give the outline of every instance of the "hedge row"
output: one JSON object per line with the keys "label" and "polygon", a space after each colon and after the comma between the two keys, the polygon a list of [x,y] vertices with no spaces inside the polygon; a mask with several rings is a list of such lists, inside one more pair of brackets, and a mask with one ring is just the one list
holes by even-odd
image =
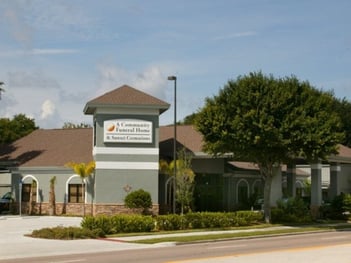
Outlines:
{"label": "hedge row", "polygon": [[45,228],[38,230],[34,230],[29,236],[37,238],[54,239],[62,239],[66,240],[81,239],[87,239],[100,237],[104,236],[103,233],[98,233],[97,231],[78,227],[63,227],[59,226],[57,227],[49,228]]}
{"label": "hedge row", "polygon": [[154,217],[150,216],[134,215],[117,215],[111,216],[101,215],[93,217],[94,216],[88,216],[84,218],[81,224],[81,227],[103,233],[107,235],[111,234],[124,233],[160,231],[167,231],[193,229],[220,228],[225,228],[243,226],[248,226],[257,223],[263,219],[263,215],[261,213],[250,211],[237,211],[239,212],[225,213],[204,212],[198,213],[188,213],[184,215],[171,214],[167,215],[159,215]]}

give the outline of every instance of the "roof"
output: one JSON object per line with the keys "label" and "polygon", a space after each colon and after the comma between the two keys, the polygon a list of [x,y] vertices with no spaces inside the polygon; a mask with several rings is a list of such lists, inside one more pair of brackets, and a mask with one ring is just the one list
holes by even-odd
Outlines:
{"label": "roof", "polygon": [[124,85],[91,100],[85,105],[83,112],[86,114],[94,114],[94,113],[98,107],[128,107],[133,106],[133,108],[140,108],[159,109],[160,114],[167,110],[171,105],[159,99],[127,85]]}
{"label": "roof", "polygon": [[351,150],[350,148],[340,144],[338,146],[338,154],[334,155],[332,155],[327,159],[331,162],[338,162],[347,163],[351,163]]}
{"label": "roof", "polygon": [[[196,155],[197,154],[202,153],[203,137],[200,132],[199,132],[191,125],[178,125],[176,126],[177,132],[177,148],[179,148],[183,146]],[[174,131],[174,126],[172,125],[170,126],[164,126],[160,127],[160,135],[159,140],[160,144],[162,143],[166,143],[168,142],[173,145]]]}
{"label": "roof", "polygon": [[[236,161],[232,161],[227,163],[238,169],[247,170],[257,170],[258,172],[259,168],[258,165],[254,163],[248,162]],[[304,170],[296,168],[296,174],[301,176],[305,176],[310,175],[304,171]],[[281,166],[282,172],[287,172],[287,164],[286,166],[285,164]]]}
{"label": "roof", "polygon": [[[0,147],[0,163],[6,163],[17,162],[18,166],[29,167],[48,167],[63,166],[69,162],[89,162],[93,160],[92,152],[93,138],[93,132],[92,128],[81,128],[77,129],[39,129],[9,145]],[[178,149],[183,146],[197,157],[206,155],[202,152],[203,140],[203,136],[191,125],[177,125],[177,144]],[[161,126],[159,132],[159,145],[161,155],[173,154],[173,146],[174,126]],[[340,144],[339,150],[339,154],[330,157],[329,161],[336,161],[340,162],[351,163],[351,149]],[[258,169],[253,163],[234,161],[229,163],[240,169]]]}
{"label": "roof", "polygon": [[92,151],[92,139],[93,133],[91,128],[85,128],[83,129],[53,129],[49,130],[39,129],[9,145],[0,147],[0,161],[16,161],[19,166],[28,167],[48,167],[63,166],[69,162],[88,162],[93,160]]}

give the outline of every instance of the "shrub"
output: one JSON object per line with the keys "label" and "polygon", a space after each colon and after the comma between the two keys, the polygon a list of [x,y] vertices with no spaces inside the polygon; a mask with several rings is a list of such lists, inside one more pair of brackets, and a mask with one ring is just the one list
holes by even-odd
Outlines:
{"label": "shrub", "polygon": [[320,211],[322,215],[322,217],[329,219],[344,220],[348,219],[348,215],[351,211],[351,194],[347,194],[341,193],[341,194],[335,197],[331,202],[332,203],[327,203],[322,206],[321,207]]}
{"label": "shrub", "polygon": [[147,213],[148,209],[152,207],[152,201],[150,193],[143,190],[144,189],[138,189],[140,190],[133,191],[128,194],[125,198],[124,203],[125,201],[125,206],[132,209],[135,208],[142,208],[144,214]]}
{"label": "shrub", "polygon": [[263,213],[251,211],[238,211],[240,212],[226,213],[206,212],[190,213],[183,215],[172,214],[166,215],[159,215],[154,217],[142,215],[123,215],[107,216],[101,215],[94,217],[89,216],[84,218],[81,224],[82,227],[91,230],[95,230],[106,235],[120,233],[145,232],[150,232],[154,230],[163,231],[170,231],[190,229],[217,228],[224,228],[242,226],[249,226],[263,220]]}
{"label": "shrub", "polygon": [[77,227],[55,227],[53,228],[45,228],[38,230],[34,230],[30,236],[33,237],[39,238],[54,239],[63,239],[67,240],[76,239],[81,239],[94,238],[101,237],[104,235],[100,232],[95,230],[93,230]]}
{"label": "shrub", "polygon": [[81,227],[91,230],[97,230],[105,235],[110,234],[111,234],[114,232],[112,222],[109,216],[104,215],[100,215],[95,217],[91,216],[88,216],[84,217],[81,223]]}
{"label": "shrub", "polygon": [[211,212],[189,213],[185,215],[190,228],[196,229],[207,228],[224,228],[240,226],[246,226],[254,224],[258,222],[258,221],[262,221],[263,217],[262,213],[258,212],[250,211],[237,211],[239,212],[225,213]]}
{"label": "shrub", "polygon": [[272,222],[277,223],[307,223],[312,221],[312,218],[309,210],[303,199],[296,197],[298,198],[294,198],[282,199],[277,202],[277,208],[273,208],[271,211]]}
{"label": "shrub", "polygon": [[170,231],[179,230],[188,229],[188,224],[185,216],[183,215],[174,214],[170,214],[168,215],[160,215],[156,217],[156,222],[157,230],[164,231]]}
{"label": "shrub", "polygon": [[81,224],[82,227],[87,229],[92,230],[96,229],[106,235],[113,234],[121,233],[144,232],[151,232],[154,228],[154,221],[151,216],[133,215],[118,215],[110,216],[100,215],[95,217],[90,216],[84,218]]}

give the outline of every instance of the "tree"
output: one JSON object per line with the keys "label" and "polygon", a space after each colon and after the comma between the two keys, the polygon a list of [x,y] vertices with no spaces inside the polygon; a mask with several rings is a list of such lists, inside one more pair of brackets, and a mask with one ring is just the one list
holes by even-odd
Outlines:
{"label": "tree", "polygon": [[253,162],[257,164],[264,182],[264,205],[265,221],[270,222],[271,213],[270,200],[271,186],[275,168],[284,163],[291,163],[296,157],[305,158],[311,162],[326,158],[330,154],[337,153],[337,144],[343,139],[343,134],[340,130],[340,119],[333,109],[333,97],[331,93],[320,91],[314,88],[307,82],[301,82],[295,76],[276,79],[271,75],[267,76],[258,71],[245,76],[240,76],[235,80],[231,80],[220,90],[218,95],[207,99],[205,105],[200,111],[196,123],[197,129],[204,135],[204,150],[214,155],[218,155],[226,153],[232,153],[234,158]]}
{"label": "tree", "polygon": [[27,135],[33,131],[38,128],[35,124],[34,119],[31,119],[27,117],[23,114],[19,114],[14,116],[12,120],[7,118],[1,118],[0,121],[0,144],[11,143]]}
{"label": "tree", "polygon": [[81,178],[82,182],[82,202],[83,212],[83,216],[85,216],[85,202],[84,193],[86,191],[83,191],[86,179],[87,178],[95,171],[95,161],[92,161],[87,164],[85,163],[79,163],[71,162],[66,164],[66,166],[71,168],[75,173],[76,174]]}
{"label": "tree", "polygon": [[89,124],[84,123],[76,124],[75,124],[71,122],[65,122],[62,128],[63,129],[70,129],[85,128],[91,128],[91,125]]}
{"label": "tree", "polygon": [[168,164],[165,160],[160,160],[160,168],[161,172],[169,176],[173,176],[174,164],[176,164],[176,193],[175,191],[176,203],[180,206],[181,214],[187,211],[191,210],[191,206],[193,199],[194,184],[195,178],[195,174],[191,168],[191,156],[187,153],[185,149],[181,149],[183,150],[178,151],[176,163],[173,161]]}
{"label": "tree", "polygon": [[133,191],[128,194],[125,198],[124,200],[125,204],[125,206],[132,209],[137,208],[142,208],[143,210],[143,214],[147,214],[148,210],[148,209],[152,207],[152,201],[150,193],[142,189],[138,189],[140,190]]}
{"label": "tree", "polygon": [[345,98],[341,99],[335,99],[335,107],[334,105],[335,110],[339,115],[341,119],[342,124],[342,128],[345,132],[345,136],[342,142],[341,143],[346,146],[351,147],[351,103]]}
{"label": "tree", "polygon": [[191,125],[194,124],[195,120],[197,117],[197,113],[193,113],[191,114],[186,116],[183,120],[181,124],[187,125]]}

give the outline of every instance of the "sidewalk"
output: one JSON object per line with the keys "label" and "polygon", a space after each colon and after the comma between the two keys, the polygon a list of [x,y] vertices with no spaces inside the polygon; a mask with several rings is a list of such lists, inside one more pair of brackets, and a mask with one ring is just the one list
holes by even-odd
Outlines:
{"label": "sidewalk", "polygon": [[286,226],[277,226],[275,227],[271,227],[255,229],[232,230],[210,231],[205,231],[193,232],[185,233],[163,234],[144,235],[142,236],[131,236],[127,237],[109,238],[111,239],[115,239],[121,241],[129,242],[130,241],[136,241],[150,239],[154,239],[168,237],[190,236],[198,236],[211,235],[222,234],[241,233],[258,232],[270,230],[292,229],[296,227]]}

